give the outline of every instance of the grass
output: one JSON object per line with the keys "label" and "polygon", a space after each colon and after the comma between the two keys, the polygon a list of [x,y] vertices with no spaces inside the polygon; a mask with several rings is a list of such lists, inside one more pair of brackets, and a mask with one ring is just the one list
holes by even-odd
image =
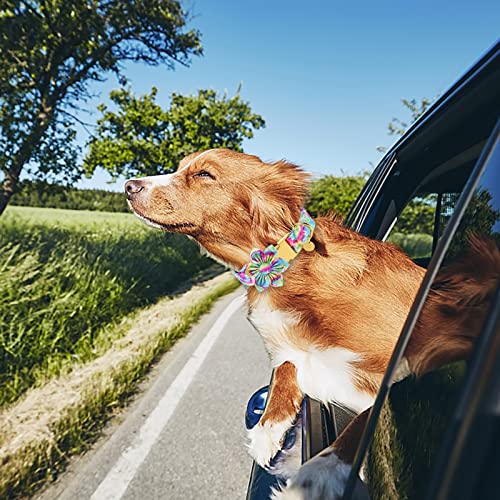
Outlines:
{"label": "grass", "polygon": [[82,210],[73,210],[50,208],[15,206],[9,206],[0,220],[4,219],[10,223],[19,221],[26,225],[36,226],[40,224],[58,228],[73,229],[83,232],[101,232],[120,230],[128,230],[131,228],[139,232],[148,232],[152,230],[145,225],[140,223],[136,217],[129,213],[117,213]]}
{"label": "grass", "polygon": [[89,361],[99,355],[110,341],[107,336],[111,330],[116,334],[115,325],[130,312],[153,303],[160,297],[173,292],[181,283],[194,277],[212,263],[200,254],[197,246],[182,236],[165,234],[147,227],[130,214],[94,212],[18,207],[9,207],[0,220],[0,406],[14,402],[26,389],[59,374],[73,363]]}
{"label": "grass", "polygon": [[422,233],[408,234],[394,232],[390,234],[388,241],[401,247],[403,251],[413,259],[420,258],[426,258],[432,256],[432,248],[433,238],[431,235]]}
{"label": "grass", "polygon": [[124,404],[137,387],[137,383],[157,358],[187,332],[188,328],[204,314],[219,297],[236,289],[239,283],[228,275],[221,275],[173,299],[165,298],[154,305],[127,318],[120,327],[123,333],[113,341],[109,349],[99,357],[85,364],[75,366],[74,370],[59,378],[54,378],[42,387],[32,388],[15,404],[0,411],[0,498],[16,498],[31,495],[48,479],[53,478],[63,469],[71,455],[83,451],[99,435],[99,431],[110,416]]}

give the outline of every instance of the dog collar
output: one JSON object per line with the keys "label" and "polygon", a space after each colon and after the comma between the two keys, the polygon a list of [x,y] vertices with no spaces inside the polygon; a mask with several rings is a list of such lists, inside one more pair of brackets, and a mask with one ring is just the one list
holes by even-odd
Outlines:
{"label": "dog collar", "polygon": [[315,226],[315,222],[303,207],[301,208],[299,221],[293,227],[290,232],[283,237],[274,245],[269,245],[265,250],[255,249],[250,254],[251,262],[246,264],[238,271],[233,271],[234,274],[241,283],[247,287],[254,286],[258,292],[262,292],[270,286],[275,287],[279,287],[283,286],[283,273],[289,267],[290,263],[300,252],[303,249],[309,252],[315,249],[314,244],[311,240]]}

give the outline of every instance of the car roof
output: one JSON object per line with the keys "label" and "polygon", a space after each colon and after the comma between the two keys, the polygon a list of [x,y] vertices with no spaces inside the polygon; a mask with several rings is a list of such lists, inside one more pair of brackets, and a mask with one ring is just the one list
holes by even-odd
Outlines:
{"label": "car roof", "polygon": [[388,151],[385,157],[389,157],[397,151],[399,155],[404,154],[405,150],[420,136],[433,132],[433,128],[447,115],[447,122],[464,119],[464,115],[468,115],[472,110],[480,108],[487,112],[487,116],[483,116],[483,120],[487,120],[489,125],[488,132],[492,130],[498,116],[498,106],[485,106],[486,102],[494,101],[500,105],[500,41],[498,41],[442,95],[435,101],[419,119],[415,121],[405,133]]}
{"label": "car roof", "polygon": [[450,185],[446,189],[453,190],[463,183],[485,144],[497,121],[500,104],[500,43],[499,41],[484,55],[423,114],[384,156],[363,189],[345,220],[346,225],[362,233],[373,237],[373,221],[366,227],[365,222],[375,203],[382,187],[395,167],[410,181],[420,185],[420,180],[429,177],[427,184],[420,186],[428,190],[435,189],[433,183],[438,182],[434,174],[446,168],[451,168],[453,162],[463,165],[462,173],[457,171],[454,179],[449,178]]}

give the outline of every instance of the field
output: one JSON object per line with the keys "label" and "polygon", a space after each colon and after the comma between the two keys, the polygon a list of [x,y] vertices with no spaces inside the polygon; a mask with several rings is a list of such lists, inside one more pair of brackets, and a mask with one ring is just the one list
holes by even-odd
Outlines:
{"label": "field", "polygon": [[130,312],[154,302],[160,297],[173,292],[178,286],[212,264],[209,260],[201,256],[197,247],[184,237],[165,234],[147,227],[130,214],[62,210],[10,206],[0,220],[0,406],[13,402],[29,387],[70,368],[72,363],[88,361],[103,352],[109,344],[111,332],[117,336],[117,323]]}
{"label": "field", "polygon": [[389,235],[388,241],[397,245],[413,259],[424,258],[429,258],[432,254],[432,249],[433,237],[429,234],[415,233],[417,234],[409,234],[394,232]]}

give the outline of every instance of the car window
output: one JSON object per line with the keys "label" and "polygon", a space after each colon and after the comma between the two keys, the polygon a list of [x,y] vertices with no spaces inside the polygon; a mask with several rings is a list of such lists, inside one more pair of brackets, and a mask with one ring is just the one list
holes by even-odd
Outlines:
{"label": "car window", "polygon": [[[389,463],[391,470],[390,483],[398,485],[397,498],[425,498],[429,480],[432,476],[440,448],[443,444],[454,419],[458,401],[470,374],[470,364],[474,358],[482,329],[497,291],[500,268],[500,143],[497,138],[496,147],[488,158],[488,163],[473,192],[464,194],[468,199],[465,211],[460,210],[461,220],[450,241],[439,269],[433,280],[412,332],[405,354],[411,370],[418,373],[418,378],[409,378],[391,387],[388,400],[382,408],[368,460],[368,476],[379,481],[375,487],[380,489],[371,492],[374,497],[389,488],[389,484],[379,484]],[[457,204],[457,195],[450,192],[449,207],[442,212],[437,219],[442,233],[454,210],[458,210],[463,200]],[[433,192],[427,199],[417,198],[418,202],[428,202],[436,214],[438,202]],[[397,463],[390,462],[395,458],[388,452],[388,441],[392,448],[402,450]]]}
{"label": "car window", "polygon": [[453,192],[437,192],[421,194],[412,198],[395,220],[393,226],[388,234],[387,241],[398,245],[413,259],[420,263],[428,261],[432,255],[447,223],[453,212],[457,201],[461,193],[453,190]]}
{"label": "car window", "polygon": [[425,161],[420,161],[418,156],[398,155],[391,164],[384,181],[362,223],[358,229],[361,233],[373,238],[392,241],[400,245],[415,259],[427,259],[427,262],[418,262],[423,265],[427,264],[449,219],[453,212],[456,203],[477,161],[486,141],[484,139],[463,149],[456,148],[444,150]]}
{"label": "car window", "polygon": [[[378,236],[398,245],[413,259],[418,263],[426,268],[448,221],[453,213],[458,199],[479,155],[479,150],[475,149],[452,159],[448,159],[441,164],[436,166],[420,178],[419,182],[402,189],[405,182],[409,184],[411,177],[402,165],[394,171],[390,180],[394,184],[391,190],[387,190],[387,197],[392,198],[388,203]],[[413,192],[408,196],[410,188]],[[408,176],[408,180],[403,179]]]}

